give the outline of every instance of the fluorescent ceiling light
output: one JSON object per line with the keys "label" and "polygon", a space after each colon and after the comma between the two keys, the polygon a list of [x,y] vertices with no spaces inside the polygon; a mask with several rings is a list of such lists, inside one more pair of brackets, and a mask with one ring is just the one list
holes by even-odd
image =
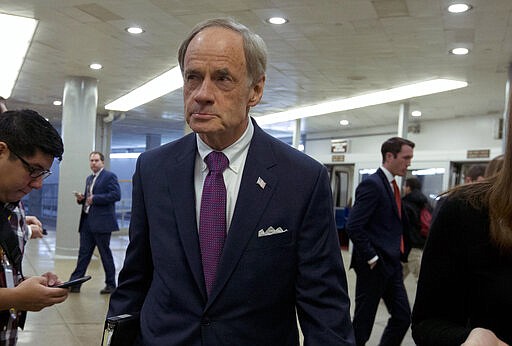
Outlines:
{"label": "fluorescent ceiling light", "polygon": [[130,158],[135,159],[139,157],[140,153],[110,153],[110,158],[113,159],[123,159]]}
{"label": "fluorescent ceiling light", "polygon": [[415,110],[411,112],[411,115],[414,117],[420,117],[422,114],[422,112],[418,110]]}
{"label": "fluorescent ceiling light", "polygon": [[430,175],[443,174],[445,173],[445,169],[443,168],[430,168],[428,169],[414,170],[412,171],[412,175]]}
{"label": "fluorescent ceiling light", "polygon": [[105,109],[110,110],[127,111],[146,103],[182,87],[183,85],[183,80],[179,66],[174,67],[174,68],[151,80],[140,87],[106,105]]}
{"label": "fluorescent ceiling light", "polygon": [[372,174],[376,172],[378,170],[376,169],[360,169],[359,172],[359,174],[363,175],[366,174]]}
{"label": "fluorescent ceiling light", "polygon": [[437,79],[428,81],[419,82],[399,87],[344,99],[340,99],[309,106],[302,107],[281,112],[264,115],[255,118],[259,125],[263,125],[294,120],[296,119],[355,109],[392,102],[403,100],[466,87],[468,83],[463,81],[459,81],[446,79]]}
{"label": "fluorescent ceiling light", "polygon": [[24,60],[37,26],[38,21],[34,19],[4,14],[0,14],[0,35],[2,38],[2,55],[0,59],[0,95],[6,99],[10,97],[15,84],[18,78]]}
{"label": "fluorescent ceiling light", "polygon": [[92,69],[95,70],[99,70],[103,68],[103,66],[101,64],[97,63],[92,63],[88,66]]}

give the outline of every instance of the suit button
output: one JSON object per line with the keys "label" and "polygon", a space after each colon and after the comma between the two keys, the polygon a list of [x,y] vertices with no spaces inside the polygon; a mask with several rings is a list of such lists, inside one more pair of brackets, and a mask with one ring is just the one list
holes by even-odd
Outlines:
{"label": "suit button", "polygon": [[201,326],[209,326],[211,322],[209,319],[210,318],[204,317],[203,317],[201,321]]}

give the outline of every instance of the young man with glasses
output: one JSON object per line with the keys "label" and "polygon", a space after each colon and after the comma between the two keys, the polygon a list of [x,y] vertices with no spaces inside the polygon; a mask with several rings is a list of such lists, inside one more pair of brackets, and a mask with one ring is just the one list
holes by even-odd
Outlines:
{"label": "young man with glasses", "polygon": [[0,263],[0,343],[12,345],[16,343],[18,327],[23,327],[26,311],[38,311],[44,308],[64,301],[67,297],[68,290],[50,287],[61,283],[56,274],[48,272],[40,276],[24,278],[21,270],[23,253],[24,241],[16,230],[20,215],[14,212],[21,198],[34,189],[40,189],[44,178],[51,174],[50,169],[55,157],[61,160],[63,151],[63,143],[58,133],[51,124],[36,112],[29,110],[3,112],[0,120]]}

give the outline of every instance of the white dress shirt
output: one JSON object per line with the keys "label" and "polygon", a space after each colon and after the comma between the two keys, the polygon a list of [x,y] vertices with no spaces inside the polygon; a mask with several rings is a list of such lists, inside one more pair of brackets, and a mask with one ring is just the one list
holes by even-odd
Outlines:
{"label": "white dress shirt", "polygon": [[[254,132],[254,127],[250,118],[249,123],[247,128],[243,135],[234,143],[222,151],[229,160],[229,165],[223,173],[223,176],[227,194],[226,199],[226,228],[228,233],[236,203],[241,181],[250,143]],[[196,212],[197,228],[199,231],[199,226],[201,203],[202,192],[205,179],[208,173],[208,169],[204,159],[210,152],[214,150],[201,140],[199,136],[196,134],[198,152],[196,154],[194,177],[195,192],[196,200]]]}

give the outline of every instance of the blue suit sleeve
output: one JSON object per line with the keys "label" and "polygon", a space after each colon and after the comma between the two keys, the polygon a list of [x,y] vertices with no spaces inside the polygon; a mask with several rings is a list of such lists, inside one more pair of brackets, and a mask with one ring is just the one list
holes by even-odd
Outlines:
{"label": "blue suit sleeve", "polygon": [[347,221],[346,230],[357,251],[365,261],[369,261],[378,254],[377,253],[371,243],[368,233],[367,225],[368,225],[379,203],[380,193],[377,184],[377,182],[369,178],[360,183],[356,190],[355,204],[351,210]]}
{"label": "blue suit sleeve", "polygon": [[133,180],[132,203],[131,220],[129,230],[129,244],[126,253],[125,261],[118,280],[119,286],[111,297],[109,306],[108,317],[126,313],[138,313],[141,309],[150,285],[152,281],[153,265],[151,257],[151,250],[148,231],[147,215],[144,200],[144,196],[140,174],[140,158],[139,158]]}
{"label": "blue suit sleeve", "polygon": [[354,339],[350,316],[350,301],[348,296],[346,276],[340,250],[333,212],[332,198],[327,173],[323,168],[319,175],[306,212],[298,241],[298,275],[296,288],[297,300],[297,311],[300,323],[304,336],[304,345],[354,345]]}

